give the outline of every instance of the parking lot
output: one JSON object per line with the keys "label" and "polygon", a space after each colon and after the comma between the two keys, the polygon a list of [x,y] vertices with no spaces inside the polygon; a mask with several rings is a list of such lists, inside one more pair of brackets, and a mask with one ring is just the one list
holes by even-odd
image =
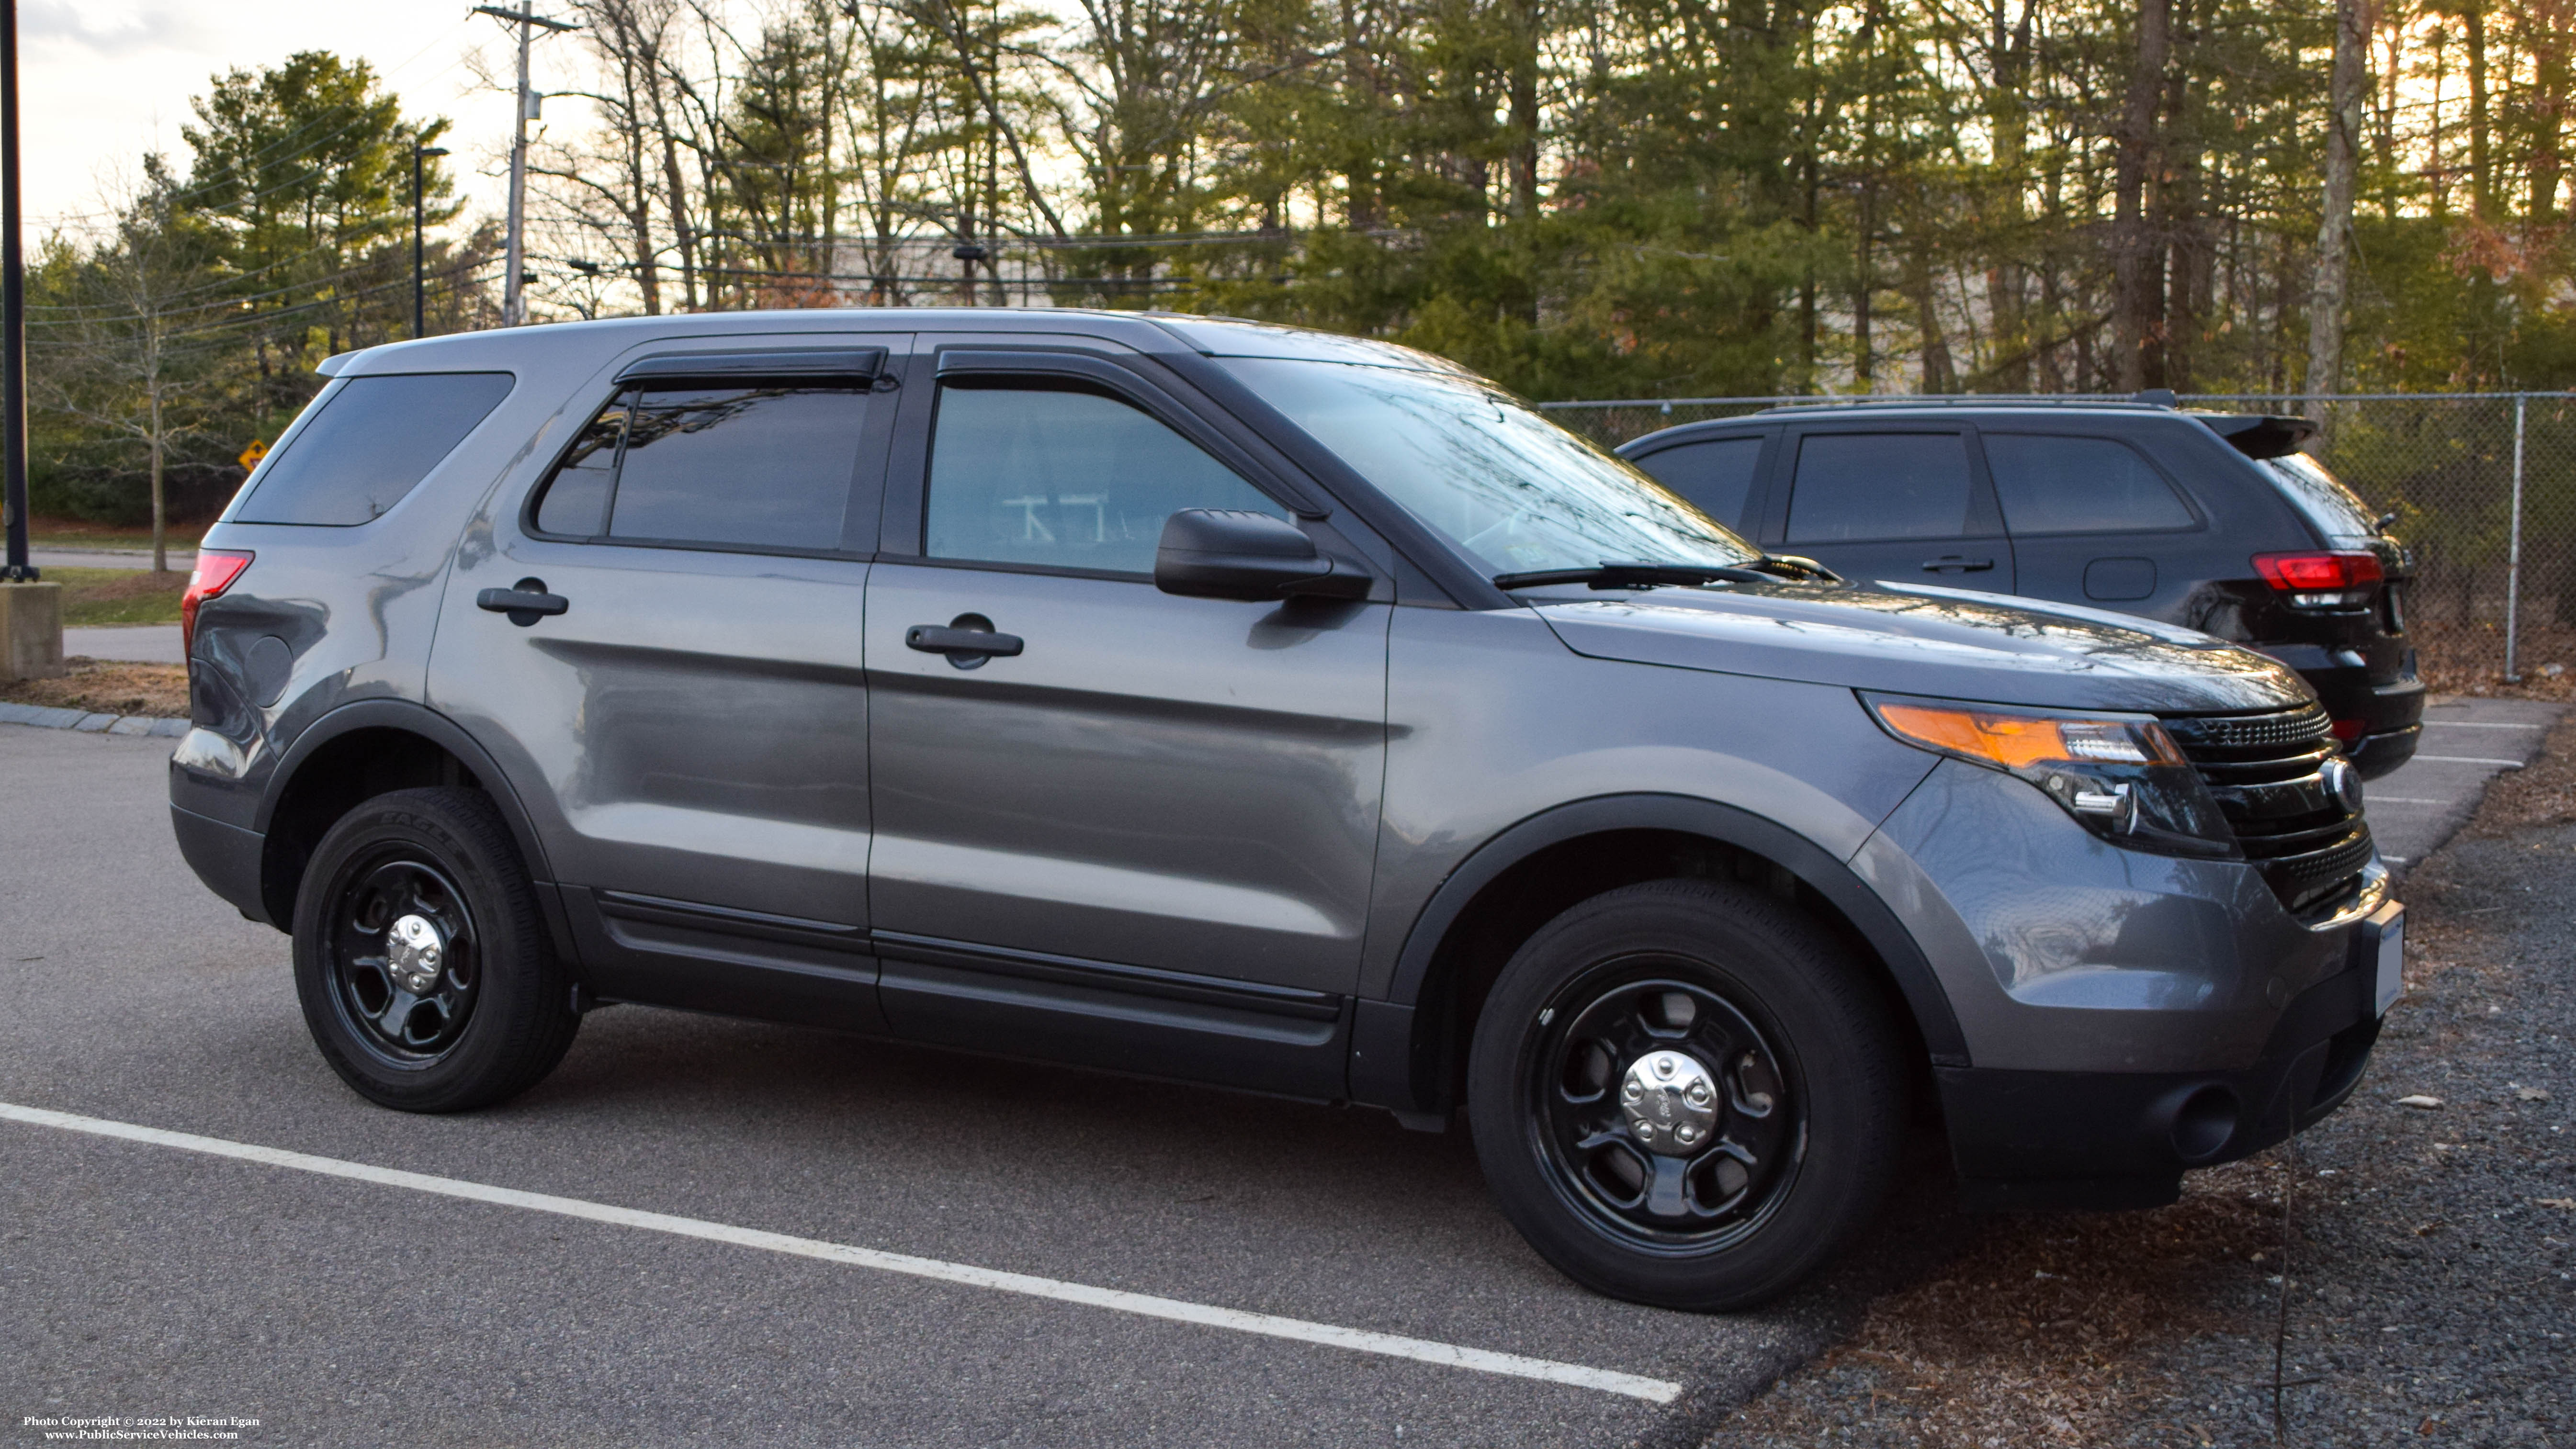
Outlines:
{"label": "parking lot", "polygon": [[[330,1075],[304,1036],[281,934],[240,920],[195,882],[171,845],[162,798],[167,742],[0,726],[0,1102],[19,1108],[0,1130],[0,1414],[32,1443],[24,1417],[166,1414],[256,1418],[251,1442],[1076,1444],[1355,1443],[1694,1444],[1738,1401],[1833,1339],[1870,1295],[1937,1257],[1957,1227],[1927,1174],[1849,1265],[1775,1310],[1724,1319],[1646,1310],[1585,1294],[1545,1268],[1487,1203],[1465,1136],[1408,1134],[1385,1117],[635,1008],[597,1012],[558,1073],[505,1109],[446,1119],[367,1107]],[[2379,784],[2374,811],[2391,854],[2421,853],[2503,762],[2528,758],[2553,707],[2483,702],[2437,710],[2422,762]]]}
{"label": "parking lot", "polygon": [[[1530,1444],[1676,1441],[1826,1340],[1870,1282],[1874,1259],[1775,1312],[1723,1320],[1641,1309],[1585,1294],[1542,1265],[1487,1202],[1464,1134],[1410,1134],[1384,1117],[636,1008],[596,1012],[561,1070],[505,1109],[455,1118],[405,1116],[364,1105],[310,1047],[293,995],[285,936],[241,920],[195,882],[170,841],[161,779],[168,742],[0,726],[10,823],[0,834],[0,1102],[878,1252],[1412,1340],[1433,1360],[1006,1291],[26,1122],[0,1120],[0,1413],[20,1417],[157,1413],[254,1416],[270,1442],[1191,1444],[1276,1442]],[[1462,1349],[1538,1360],[1496,1372]]]}

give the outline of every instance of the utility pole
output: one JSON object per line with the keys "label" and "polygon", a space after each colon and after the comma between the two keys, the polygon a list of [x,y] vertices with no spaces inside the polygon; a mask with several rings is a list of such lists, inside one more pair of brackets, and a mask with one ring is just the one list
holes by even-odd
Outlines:
{"label": "utility pole", "polygon": [[[24,304],[20,162],[21,144],[17,0],[0,0],[0,232],[0,310],[6,313],[0,320],[0,427],[5,427],[5,461],[6,561],[0,579],[9,582],[35,581],[40,575],[29,559]],[[5,659],[0,659],[0,678],[8,678]]]}
{"label": "utility pole", "polygon": [[19,56],[16,0],[0,0],[0,232],[0,310],[0,429],[5,429],[5,442],[0,442],[0,504],[6,511],[5,562],[0,562],[0,682],[62,676],[66,671],[62,644],[61,585],[42,582],[29,557],[23,261],[20,162]]}
{"label": "utility pole", "polygon": [[486,4],[475,6],[475,12],[493,16],[518,27],[517,106],[510,171],[503,326],[515,326],[525,323],[524,280],[525,249],[524,245],[525,189],[528,121],[536,118],[540,98],[530,88],[530,50],[534,31],[539,28],[558,33],[578,29],[578,24],[534,15],[533,0],[522,0],[517,11]]}
{"label": "utility pole", "polygon": [[423,146],[416,141],[413,149],[414,271],[412,336],[416,339],[425,336],[425,273],[424,250],[425,210],[424,193],[424,164],[426,159],[448,155],[446,148]]}

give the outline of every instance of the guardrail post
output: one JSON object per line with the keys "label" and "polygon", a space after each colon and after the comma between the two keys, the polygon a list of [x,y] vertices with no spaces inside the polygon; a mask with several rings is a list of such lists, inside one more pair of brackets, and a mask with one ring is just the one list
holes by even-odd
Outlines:
{"label": "guardrail post", "polygon": [[2518,607],[2522,536],[2525,463],[2525,432],[2528,395],[2518,393],[2514,399],[2514,438],[2508,564],[2508,585],[2503,676],[2506,683],[2518,683]]}

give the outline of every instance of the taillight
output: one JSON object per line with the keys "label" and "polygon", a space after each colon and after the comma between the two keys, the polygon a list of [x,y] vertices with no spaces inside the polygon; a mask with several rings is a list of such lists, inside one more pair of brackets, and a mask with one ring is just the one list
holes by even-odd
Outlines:
{"label": "taillight", "polygon": [[2253,566],[2269,585],[2287,596],[2292,606],[2308,608],[2353,607],[2368,602],[2370,585],[2380,582],[2384,576],[2379,556],[2367,551],[2259,554],[2252,557]]}
{"label": "taillight", "polygon": [[183,655],[193,655],[193,640],[199,609],[205,600],[221,595],[253,561],[252,553],[200,549],[181,604],[181,619],[183,634]]}

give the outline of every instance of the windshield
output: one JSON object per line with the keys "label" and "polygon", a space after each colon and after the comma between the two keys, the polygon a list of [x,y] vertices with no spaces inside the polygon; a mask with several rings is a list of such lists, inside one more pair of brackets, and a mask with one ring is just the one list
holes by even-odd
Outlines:
{"label": "windshield", "polygon": [[1760,552],[1627,463],[1560,428],[1523,402],[1474,379],[1389,367],[1305,360],[1221,358],[1217,361],[1371,484],[1497,575],[1592,567],[1611,561],[1735,565],[1759,560]]}
{"label": "windshield", "polygon": [[2327,538],[2366,538],[2376,535],[2375,515],[2350,489],[2305,454],[2295,453],[2263,460],[2293,505]]}

